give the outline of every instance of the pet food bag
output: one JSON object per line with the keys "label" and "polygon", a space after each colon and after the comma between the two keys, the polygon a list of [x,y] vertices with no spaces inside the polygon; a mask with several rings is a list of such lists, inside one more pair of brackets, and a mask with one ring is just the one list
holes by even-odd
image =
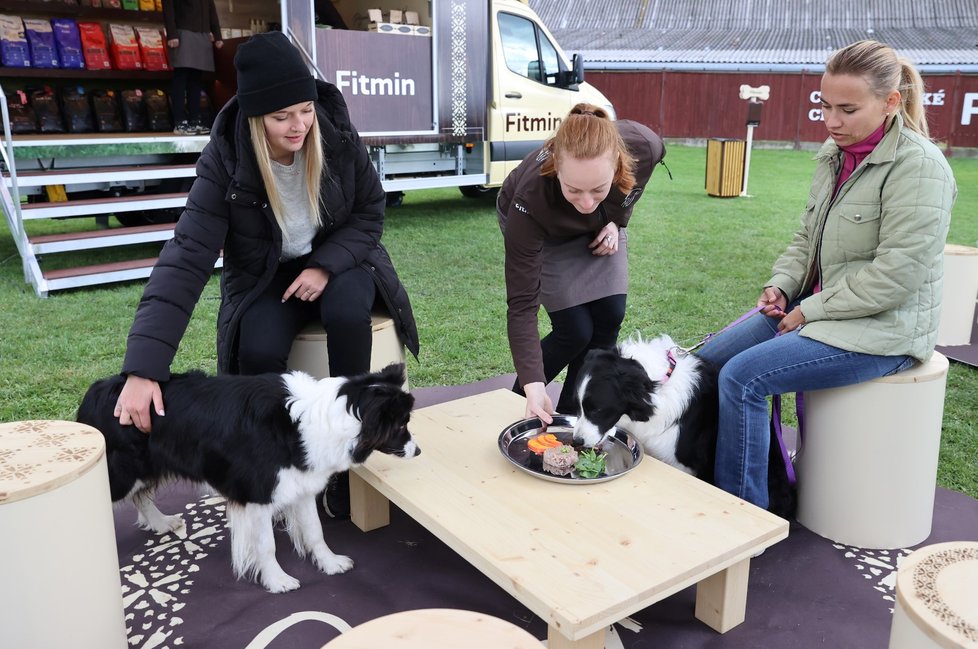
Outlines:
{"label": "pet food bag", "polygon": [[22,19],[17,16],[0,15],[0,63],[6,67],[27,68],[31,67],[31,62],[28,43],[26,38]]}
{"label": "pet food bag", "polygon": [[151,28],[135,26],[141,57],[145,69],[151,71],[164,71],[170,69],[167,58],[166,49],[164,45],[162,36],[159,30]]}
{"label": "pet food bag", "polygon": [[111,41],[111,53],[115,69],[122,70],[139,70],[143,68],[138,45],[132,25],[108,24]]}
{"label": "pet food bag", "polygon": [[121,91],[121,100],[123,123],[123,127],[126,132],[143,132],[148,130],[148,122],[143,90],[138,89],[129,89]]}
{"label": "pet food bag", "polygon": [[35,115],[39,133],[64,133],[64,127],[56,95],[52,88],[48,86],[29,90],[29,99]]}
{"label": "pet food bag", "polygon": [[152,12],[156,10],[156,4],[155,0],[138,0],[138,6],[140,11]]}
{"label": "pet food bag", "polygon": [[102,8],[102,0],[80,0],[80,5],[85,7]]}
{"label": "pet food bag", "polygon": [[89,99],[83,86],[63,88],[61,92],[61,102],[64,125],[67,133],[92,133],[95,129],[95,122]]}
{"label": "pet food bag", "polygon": [[32,66],[36,68],[56,68],[60,66],[51,24],[48,20],[24,18],[23,21],[31,55]]}
{"label": "pet food bag", "polygon": [[104,32],[100,23],[92,22],[79,22],[78,27],[81,40],[86,68],[90,70],[106,70],[112,67],[110,61]]}
{"label": "pet food bag", "polygon": [[51,20],[52,29],[61,67],[67,69],[84,69],[85,65],[80,36],[76,22],[69,18],[56,18]]}
{"label": "pet food bag", "polygon": [[139,9],[139,4],[138,0],[122,0],[122,8],[126,10],[132,10],[134,11]]}
{"label": "pet food bag", "polygon": [[121,0],[102,0],[102,6],[106,8],[121,9],[122,5]]}
{"label": "pet food bag", "polygon": [[27,93],[23,90],[16,90],[12,91],[7,91],[5,98],[7,105],[10,124],[10,129],[12,134],[28,134],[36,132],[36,119],[33,111],[29,103]]}
{"label": "pet food bag", "polygon": [[171,117],[168,97],[162,89],[149,89],[144,92],[144,98],[147,114],[148,126],[150,131],[159,132],[165,132],[172,131],[173,125]]}
{"label": "pet food bag", "polygon": [[90,93],[95,123],[96,130],[100,132],[121,132],[123,128],[121,114],[119,105],[115,91],[111,90],[95,90]]}

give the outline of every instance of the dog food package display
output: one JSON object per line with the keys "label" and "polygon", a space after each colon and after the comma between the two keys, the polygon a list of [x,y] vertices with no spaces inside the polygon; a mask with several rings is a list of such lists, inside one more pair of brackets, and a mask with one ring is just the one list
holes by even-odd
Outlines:
{"label": "dog food package display", "polygon": [[78,22],[78,28],[81,39],[86,69],[92,70],[106,70],[112,67],[110,62],[105,35],[100,23],[94,22]]}
{"label": "dog food package display", "polygon": [[101,0],[102,7],[109,8],[117,9],[121,9],[122,5],[121,0]]}
{"label": "dog food package display", "polygon": [[11,134],[28,134],[36,132],[36,121],[34,113],[29,103],[27,93],[23,90],[8,90],[5,99],[7,106],[10,122]]}
{"label": "dog food package display", "polygon": [[139,48],[132,25],[108,24],[111,41],[111,51],[114,68],[120,70],[138,70],[143,68],[139,52]]}
{"label": "dog food package display", "polygon": [[66,131],[70,133],[89,133],[95,131],[95,122],[89,99],[83,87],[66,87],[61,90],[61,100],[63,119]]}
{"label": "dog food package display", "polygon": [[144,69],[150,71],[162,71],[170,69],[168,63],[166,51],[161,33],[158,29],[137,26],[135,29],[139,45],[142,60],[144,65]]}
{"label": "dog food package display", "polygon": [[56,95],[52,88],[46,87],[30,90],[29,95],[30,104],[34,111],[39,133],[61,133],[65,131]]}
{"label": "dog food package display", "polygon": [[139,89],[128,89],[120,92],[121,100],[123,123],[123,127],[126,132],[143,132],[148,130],[148,124],[146,108],[143,91]]}
{"label": "dog food package display", "polygon": [[173,129],[173,125],[170,113],[169,103],[167,95],[161,89],[149,89],[144,92],[144,99],[147,115],[148,127],[150,131],[159,132],[168,132]]}
{"label": "dog food package display", "polygon": [[48,20],[24,18],[23,21],[31,55],[32,66],[36,68],[56,68],[60,67],[51,24]]}
{"label": "dog food package display", "polygon": [[121,114],[119,105],[115,91],[111,90],[95,90],[90,93],[93,113],[95,118],[95,126],[97,131],[102,132],[120,132],[123,130]]}
{"label": "dog food package display", "polygon": [[139,10],[139,0],[122,0],[122,8],[126,10]]}
{"label": "dog food package display", "polygon": [[62,68],[69,69],[85,69],[85,64],[79,31],[76,22],[69,18],[57,18],[50,20],[60,63]]}
{"label": "dog food package display", "polygon": [[0,62],[4,67],[31,68],[31,61],[22,19],[17,16],[0,15]]}

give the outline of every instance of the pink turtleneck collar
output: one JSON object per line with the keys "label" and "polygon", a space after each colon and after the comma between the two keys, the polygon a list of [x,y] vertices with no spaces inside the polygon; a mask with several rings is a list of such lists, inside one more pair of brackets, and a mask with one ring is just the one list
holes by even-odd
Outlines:
{"label": "pink turtleneck collar", "polygon": [[882,139],[885,133],[886,121],[885,119],[878,129],[861,142],[846,146],[839,146],[843,153],[843,163],[835,189],[836,193],[840,187],[851,175],[857,166],[874,150],[876,146]]}

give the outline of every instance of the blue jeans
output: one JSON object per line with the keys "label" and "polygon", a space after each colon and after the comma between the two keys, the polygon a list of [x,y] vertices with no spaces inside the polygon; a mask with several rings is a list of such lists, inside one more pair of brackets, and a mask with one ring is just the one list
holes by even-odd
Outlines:
{"label": "blue jeans", "polygon": [[758,313],[732,328],[716,336],[697,352],[699,356],[722,367],[719,377],[719,426],[714,480],[718,487],[762,508],[768,508],[768,456],[771,436],[767,400],[770,395],[838,387],[862,382],[897,372],[910,366],[914,360],[908,356],[880,356],[848,351],[799,335],[798,330],[776,337],[778,320]]}

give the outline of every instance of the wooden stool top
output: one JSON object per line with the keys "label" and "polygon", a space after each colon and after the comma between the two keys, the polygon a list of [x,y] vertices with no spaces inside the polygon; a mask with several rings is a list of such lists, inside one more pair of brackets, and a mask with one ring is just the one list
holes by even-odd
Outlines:
{"label": "wooden stool top", "polygon": [[944,254],[949,255],[960,255],[965,256],[978,255],[978,248],[954,244],[946,244],[944,250]]}
{"label": "wooden stool top", "polygon": [[36,420],[0,424],[0,505],[38,495],[55,489],[69,483],[85,473],[94,466],[104,454],[104,438],[97,429],[76,422]]}
{"label": "wooden stool top", "polygon": [[371,620],[353,628],[326,644],[322,649],[457,649],[461,647],[468,649],[540,649],[542,643],[529,633],[513,624],[486,614],[454,609],[422,609],[396,613]]}
{"label": "wooden stool top", "polygon": [[978,584],[978,542],[949,542],[922,547],[911,554],[901,562],[897,575],[896,597],[904,611],[926,635],[947,649],[978,648]]}
{"label": "wooden stool top", "polygon": [[921,383],[943,378],[949,371],[949,360],[939,352],[935,351],[930,359],[923,363],[916,363],[906,370],[890,375],[873,379],[873,383]]}

